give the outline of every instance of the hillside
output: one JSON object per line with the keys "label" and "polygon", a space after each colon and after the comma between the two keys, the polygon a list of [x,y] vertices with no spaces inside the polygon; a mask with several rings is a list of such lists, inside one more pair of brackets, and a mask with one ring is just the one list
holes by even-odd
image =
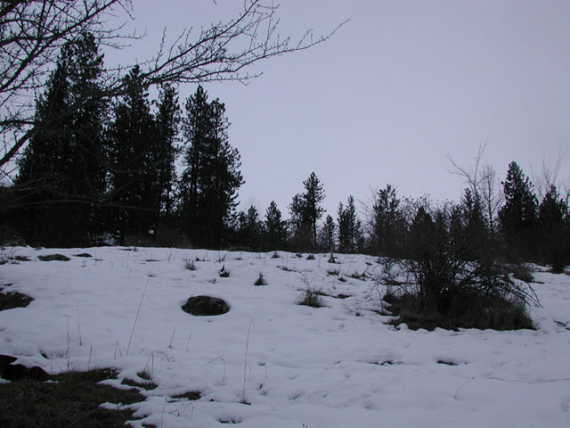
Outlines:
{"label": "hillside", "polygon": [[[472,330],[412,330],[385,324],[391,317],[378,314],[386,287],[375,280],[382,272],[376,258],[359,255],[337,255],[338,264],[327,263],[329,254],[319,254],[312,260],[289,253],[253,253],[147,248],[106,247],[82,249],[50,250],[18,247],[3,250],[8,262],[0,267],[0,289],[27,294],[34,299],[27,307],[0,311],[0,354],[17,356],[19,364],[41,367],[50,373],[98,368],[118,368],[118,379],[105,381],[118,387],[125,378],[145,383],[140,374],[148,374],[157,387],[142,391],[147,400],[131,405],[141,419],[132,423],[136,428],[148,423],[163,428],[194,427],[207,428],[230,422],[244,428],[271,428],[486,427],[569,427],[570,418],[570,275],[554,275],[535,265],[535,288],[543,307],[529,308],[538,329],[507,332]],[[231,306],[229,312],[218,316],[193,316],[180,309],[190,296],[207,295],[222,298]],[[320,292],[321,308],[298,305],[307,289]],[[70,261],[40,261],[37,256],[56,253],[67,255]],[[172,397],[189,392],[199,392],[199,400]],[[268,285],[253,285],[261,272]],[[222,265],[230,276],[220,277]],[[76,257],[85,252],[93,257]]]}

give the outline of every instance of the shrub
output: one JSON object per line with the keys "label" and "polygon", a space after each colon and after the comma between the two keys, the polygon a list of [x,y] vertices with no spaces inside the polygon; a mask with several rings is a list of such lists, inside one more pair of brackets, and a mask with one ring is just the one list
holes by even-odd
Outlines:
{"label": "shrub", "polygon": [[255,286],[263,286],[267,285],[267,283],[262,273],[259,273],[259,275],[257,279],[254,283]]}
{"label": "shrub", "polygon": [[512,265],[511,264],[510,269],[512,271],[513,277],[524,282],[529,283],[534,282],[534,278],[532,272],[530,268],[527,264],[522,263],[518,264]]}
{"label": "shrub", "polygon": [[271,257],[273,259],[281,258],[280,257],[280,255],[276,252],[274,252]]}
{"label": "shrub", "polygon": [[189,259],[186,259],[185,262],[184,266],[186,270],[193,271],[197,270],[196,266],[193,260]]}
{"label": "shrub", "polygon": [[525,307],[531,303],[539,304],[533,289],[527,284],[514,283],[509,277],[507,271],[496,262],[491,246],[479,247],[473,258],[474,248],[469,246],[470,239],[454,240],[448,228],[449,220],[445,212],[436,211],[435,220],[421,207],[411,227],[408,252],[410,259],[399,262],[401,267],[414,281],[412,286],[404,287],[392,305],[391,310],[400,316],[394,323],[406,322],[410,328],[490,328],[500,330],[527,328],[534,328]]}
{"label": "shrub", "polygon": [[228,278],[230,275],[230,271],[226,270],[224,264],[221,269],[219,271],[219,276],[222,278]]}
{"label": "shrub", "polygon": [[328,259],[328,263],[334,264],[338,263],[336,258],[333,253],[331,253]]}
{"label": "shrub", "polygon": [[309,254],[306,259],[307,260],[315,260],[315,256],[313,254]]}
{"label": "shrub", "polygon": [[319,291],[311,289],[306,289],[303,294],[302,297],[298,303],[299,305],[303,305],[308,306],[315,308],[320,308],[326,306],[322,302],[320,297],[321,293]]}

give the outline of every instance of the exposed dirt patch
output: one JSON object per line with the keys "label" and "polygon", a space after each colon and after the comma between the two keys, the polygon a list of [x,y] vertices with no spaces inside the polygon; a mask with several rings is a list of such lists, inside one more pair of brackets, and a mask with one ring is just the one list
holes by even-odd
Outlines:
{"label": "exposed dirt patch", "polygon": [[202,316],[210,316],[221,315],[229,311],[230,307],[223,299],[209,296],[195,296],[188,299],[186,303],[181,307],[184,311],[193,315]]}
{"label": "exposed dirt patch", "polygon": [[21,307],[25,307],[29,305],[34,299],[31,297],[22,293],[16,292],[8,292],[6,293],[0,292],[0,310],[6,310]]}
{"label": "exposed dirt patch", "polygon": [[70,372],[50,377],[51,382],[40,382],[28,379],[0,385],[0,426],[8,428],[24,427],[45,428],[70,427],[99,428],[124,428],[127,421],[137,419],[134,415],[134,411],[123,407],[118,410],[101,408],[101,404],[105,402],[126,405],[142,401],[146,398],[136,390],[123,390],[97,383],[103,380],[117,377],[117,371],[110,369],[101,369],[84,372]]}
{"label": "exposed dirt patch", "polygon": [[42,261],[68,261],[71,259],[70,258],[66,256],[61,254],[56,253],[54,254],[46,255],[42,255],[38,256],[38,259]]}
{"label": "exposed dirt patch", "polygon": [[121,384],[140,388],[147,390],[151,390],[157,388],[157,386],[154,382],[146,380],[141,382],[141,381],[134,380],[129,378],[126,378],[122,380]]}
{"label": "exposed dirt patch", "polygon": [[201,392],[199,391],[189,391],[184,393],[175,395],[172,396],[173,399],[185,399],[195,401],[195,400],[199,400],[202,396]]}

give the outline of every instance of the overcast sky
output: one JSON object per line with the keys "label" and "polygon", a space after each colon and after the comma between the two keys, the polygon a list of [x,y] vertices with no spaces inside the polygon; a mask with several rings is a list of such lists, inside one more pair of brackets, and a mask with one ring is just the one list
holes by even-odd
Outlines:
{"label": "overcast sky", "polygon": [[[543,161],[552,168],[559,155],[564,158],[559,181],[570,184],[570,1],[566,0],[304,0],[283,0],[279,10],[282,34],[298,35],[310,27],[323,34],[345,19],[351,19],[331,40],[308,51],[267,60],[255,68],[265,74],[245,87],[239,83],[207,84],[206,91],[226,104],[231,144],[240,150],[246,184],[239,190],[242,207],[253,203],[263,212],[272,199],[286,212],[293,194],[302,191],[302,181],[314,170],[325,185],[327,210],[335,217],[338,203],[352,193],[358,201],[370,202],[372,189],[394,183],[402,195],[417,196],[429,194],[435,199],[459,199],[464,185],[459,177],[450,174],[449,155],[461,165],[470,166],[480,144],[486,144],[484,162],[494,165],[503,180],[508,162],[515,159],[530,176],[541,173]],[[156,48],[164,26],[172,36],[187,25],[206,25],[217,17],[227,17],[237,0],[162,1],[136,0],[134,27],[149,33],[144,41],[120,52],[121,60],[149,57]],[[183,99],[194,91],[195,87],[179,88]],[[120,53],[109,53],[111,60]]]}

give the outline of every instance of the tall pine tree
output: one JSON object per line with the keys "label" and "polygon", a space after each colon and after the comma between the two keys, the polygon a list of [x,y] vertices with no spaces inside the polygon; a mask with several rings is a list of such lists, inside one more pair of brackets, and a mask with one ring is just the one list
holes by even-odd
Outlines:
{"label": "tall pine tree", "polygon": [[560,196],[556,187],[552,185],[544,197],[539,207],[538,226],[538,238],[541,260],[546,263],[551,265],[553,271],[559,273],[563,271],[566,264],[570,263],[570,238],[569,209],[566,200]]}
{"label": "tall pine tree", "polygon": [[265,215],[265,240],[267,247],[271,250],[284,249],[286,244],[287,234],[287,227],[286,223],[282,218],[282,214],[275,201],[272,201],[267,208]]}
{"label": "tall pine tree", "polygon": [[114,207],[111,223],[116,227],[117,236],[121,242],[141,239],[156,227],[160,211],[162,191],[160,184],[161,169],[157,165],[157,155],[156,146],[158,140],[154,118],[151,112],[147,89],[143,85],[140,69],[135,66],[124,79],[125,94],[114,106],[114,116],[110,131],[111,194]]}
{"label": "tall pine tree", "polygon": [[38,100],[36,108],[36,121],[33,136],[19,165],[18,187],[22,190],[24,211],[22,216],[23,232],[28,242],[45,245],[74,246],[93,243],[95,234],[101,231],[98,208],[105,186],[104,150],[105,144],[104,129],[107,107],[100,80],[103,64],[103,57],[92,34],[84,32],[76,39],[68,42],[63,47],[55,70],[48,81],[45,94]]}
{"label": "tall pine tree", "polygon": [[162,217],[166,219],[170,219],[174,213],[175,198],[174,191],[174,187],[176,180],[175,160],[177,153],[178,130],[180,119],[180,111],[176,89],[172,86],[168,85],[164,85],[160,91],[158,105],[158,110],[155,117],[156,123],[155,157],[156,167],[158,171],[157,177],[158,181],[157,185],[160,189],[160,212]]}
{"label": "tall pine tree", "polygon": [[379,255],[394,257],[398,257],[402,256],[406,231],[406,224],[404,216],[400,208],[400,201],[397,195],[396,188],[389,184],[385,188],[379,189],[376,195],[373,207],[372,227],[371,242],[373,250]]}
{"label": "tall pine tree", "polygon": [[361,227],[360,221],[358,220],[354,203],[354,199],[352,195],[349,196],[345,207],[342,202],[339,204],[337,221],[338,225],[338,251],[347,253],[354,252],[360,247]]}
{"label": "tall pine tree", "polygon": [[181,181],[182,214],[183,228],[186,234],[195,245],[217,248],[225,244],[228,232],[228,225],[237,205],[238,189],[244,182],[240,169],[241,164],[239,151],[230,145],[227,132],[228,122],[225,116],[225,106],[217,99],[209,101],[206,92],[200,85],[194,94],[186,100],[186,114],[182,121],[182,127],[186,148],[184,154],[185,168]]}
{"label": "tall pine tree", "polygon": [[512,258],[517,259],[530,257],[533,253],[534,235],[537,219],[537,200],[533,190],[533,186],[529,179],[524,173],[517,163],[513,161],[509,165],[506,179],[503,183],[503,189],[505,201],[504,205],[499,209],[499,222],[504,239],[507,246],[507,253]]}

